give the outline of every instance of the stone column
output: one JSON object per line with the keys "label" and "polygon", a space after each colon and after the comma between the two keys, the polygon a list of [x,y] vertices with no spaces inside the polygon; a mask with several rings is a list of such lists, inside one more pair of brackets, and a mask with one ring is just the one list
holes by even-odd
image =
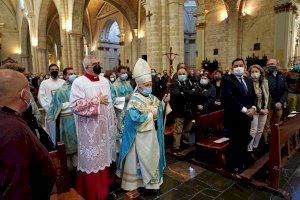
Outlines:
{"label": "stone column", "polygon": [[29,72],[30,71],[28,63],[28,58],[30,57],[26,54],[21,54],[20,59],[21,57],[21,65],[25,68],[26,72]]}
{"label": "stone column", "polygon": [[292,56],[292,50],[294,30],[296,15],[297,7],[291,3],[284,3],[286,4],[282,4],[276,5],[274,9],[276,14],[275,15],[275,46],[274,57],[278,59],[280,63],[281,67],[286,68],[288,67],[288,63]]}
{"label": "stone column", "polygon": [[76,41],[77,58],[77,64],[76,62],[77,68],[77,73],[81,74],[83,71],[83,67],[82,63],[83,57],[83,47],[84,49],[83,42],[83,35],[81,34],[77,34]]}
{"label": "stone column", "polygon": [[69,63],[68,54],[68,48],[67,41],[68,39],[66,30],[61,30],[61,45],[62,53],[61,64],[62,68],[64,68],[70,65]]}
{"label": "stone column", "polygon": [[41,72],[45,73],[48,71],[47,67],[48,69],[48,65],[46,49],[42,48],[37,48],[37,53],[38,67],[38,71]]}
{"label": "stone column", "polygon": [[133,38],[131,44],[131,48],[132,46],[131,51],[131,56],[132,54],[131,58],[131,60],[132,58],[131,63],[135,64],[138,58],[138,50],[137,52],[138,48],[138,37],[135,35],[133,35]]}
{"label": "stone column", "polygon": [[175,59],[173,63],[174,70],[176,70],[177,63],[184,62],[184,38],[183,11],[183,5],[184,1],[182,0],[169,0],[169,11],[168,9],[169,15],[169,46],[173,48],[173,53],[175,53],[179,54]]}
{"label": "stone column", "polygon": [[32,58],[31,56],[32,60],[32,72],[35,73],[39,73],[38,69],[38,65],[37,52],[37,48],[32,46],[31,45],[31,50]]}
{"label": "stone column", "polygon": [[161,43],[162,59],[162,63],[160,67],[161,67],[160,72],[162,73],[163,70],[168,70],[169,66],[169,61],[167,58],[167,56],[164,56],[162,55],[169,51],[168,44],[169,44],[168,31],[168,17],[167,13],[168,9],[167,0],[161,0],[161,37]]}
{"label": "stone column", "polygon": [[238,38],[239,32],[238,34],[239,29],[239,25],[238,27],[239,21],[239,14],[236,8],[236,7],[235,3],[234,5],[229,5],[228,15],[227,24],[227,31],[228,37],[227,35],[228,41],[227,50],[226,63],[222,63],[222,66],[231,66],[231,62],[238,57]]}
{"label": "stone column", "polygon": [[67,67],[73,67],[76,72],[77,73],[78,73],[77,64],[77,60],[78,52],[76,48],[77,48],[76,39],[76,34],[72,33],[69,34],[70,39],[71,55],[71,62],[70,66]]}
{"label": "stone column", "polygon": [[201,68],[202,62],[205,58],[205,30],[206,26],[205,13],[204,4],[202,5],[198,5],[198,9],[196,14],[195,17],[197,18],[196,21],[196,53],[197,51],[196,58],[196,68],[199,69]]}
{"label": "stone column", "polygon": [[[157,71],[161,71],[162,67],[162,59],[163,55],[162,50],[162,23],[162,18],[163,18],[161,10],[161,0],[153,0],[149,1],[146,1],[146,15],[149,15],[146,19],[146,23],[147,45],[147,55],[149,64],[151,68],[155,68]],[[168,27],[164,27],[165,29]]]}

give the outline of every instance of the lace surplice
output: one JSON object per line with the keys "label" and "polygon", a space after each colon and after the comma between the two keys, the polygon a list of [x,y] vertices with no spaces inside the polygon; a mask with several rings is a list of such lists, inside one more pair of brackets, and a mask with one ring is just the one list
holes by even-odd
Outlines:
{"label": "lace surplice", "polygon": [[[99,81],[93,82],[84,76],[81,76],[74,81],[71,91],[70,103],[71,103],[70,107],[74,113],[77,131],[78,141],[78,170],[88,173],[97,172],[104,169],[106,167],[110,166],[111,162],[116,160],[115,141],[116,119],[111,99],[110,88],[108,80],[101,77]],[[110,102],[108,105],[100,104],[98,98],[100,94],[103,95],[107,95]]]}

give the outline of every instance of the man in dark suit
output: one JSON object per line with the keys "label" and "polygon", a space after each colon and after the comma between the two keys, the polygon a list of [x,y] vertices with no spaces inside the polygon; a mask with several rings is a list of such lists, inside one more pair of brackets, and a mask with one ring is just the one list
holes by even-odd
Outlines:
{"label": "man in dark suit", "polygon": [[243,76],[245,69],[245,63],[243,59],[237,58],[232,63],[232,69],[233,73],[224,78],[222,94],[225,115],[224,117],[225,127],[229,131],[230,139],[230,155],[229,160],[231,161],[230,164],[235,173],[240,173],[245,168],[245,164],[247,161],[248,156],[247,153],[247,145],[251,139],[250,132],[251,123],[254,114],[256,110],[256,95],[254,90],[253,83],[251,79]]}

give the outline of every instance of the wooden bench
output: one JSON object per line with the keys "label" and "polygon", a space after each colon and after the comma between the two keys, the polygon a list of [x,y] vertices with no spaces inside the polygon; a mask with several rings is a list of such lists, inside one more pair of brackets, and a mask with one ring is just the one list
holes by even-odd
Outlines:
{"label": "wooden bench", "polygon": [[57,192],[59,194],[67,192],[70,190],[70,185],[69,187],[70,182],[69,178],[69,174],[67,166],[67,158],[65,148],[65,146],[63,142],[58,142],[57,146],[57,150],[49,152],[53,164],[56,170],[57,174],[57,178],[56,182]]}
{"label": "wooden bench", "polygon": [[224,127],[224,110],[220,110],[212,113],[207,114],[203,115],[197,114],[196,121],[197,128],[196,131],[196,145],[197,149],[202,148],[200,149],[210,150],[214,152],[215,153],[217,162],[216,163],[216,167],[217,169],[221,169],[224,163],[224,153],[226,149],[227,149],[229,145],[229,141],[227,141],[220,143],[213,142],[223,137],[217,134],[221,133],[220,132]]}
{"label": "wooden bench", "polygon": [[[269,157],[270,157],[269,161],[270,183],[270,187],[275,189],[279,189],[280,169],[284,164],[296,151],[299,147],[299,143],[298,139],[300,128],[300,114],[298,114],[294,117],[289,119],[282,124],[276,124],[271,126],[270,148],[269,153]],[[285,153],[283,153],[284,151],[285,149]]]}
{"label": "wooden bench", "polygon": [[[299,114],[292,118],[289,118],[283,122],[271,126],[271,131],[269,152],[262,157],[240,175],[241,177],[258,186],[264,187],[269,190],[280,194],[287,197],[288,193],[279,188],[280,176],[280,171],[285,162],[298,150],[299,146],[299,142],[300,120],[300,114]],[[268,164],[269,172],[269,182],[264,182],[255,180],[254,176],[265,164]]]}

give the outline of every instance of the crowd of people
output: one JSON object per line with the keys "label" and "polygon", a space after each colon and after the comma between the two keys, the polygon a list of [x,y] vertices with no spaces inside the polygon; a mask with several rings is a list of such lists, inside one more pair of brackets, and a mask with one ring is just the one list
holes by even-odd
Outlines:
{"label": "crowd of people", "polygon": [[[96,57],[88,56],[83,60],[84,75],[75,75],[73,67],[66,68],[61,72],[57,64],[50,64],[47,75],[27,73],[21,66],[7,63],[0,68],[0,150],[0,167],[5,170],[0,173],[0,199],[48,199],[56,177],[48,152],[55,149],[57,142],[64,141],[68,168],[71,174],[71,182],[82,197],[89,200],[108,198],[109,189],[115,182],[117,174],[122,180],[121,186],[124,190],[146,192],[150,194],[157,194],[163,181],[163,172],[166,165],[164,137],[165,111],[170,104],[174,120],[172,152],[175,154],[182,149],[182,142],[192,143],[184,135],[191,132],[195,124],[196,113],[205,114],[224,109],[224,122],[227,135],[230,139],[229,167],[235,173],[241,173],[251,161],[255,161],[261,150],[259,144],[263,143],[267,145],[270,132],[270,125],[279,122],[286,113],[296,113],[300,111],[300,60],[295,60],[292,69],[281,73],[277,59],[268,59],[266,66],[252,65],[248,70],[244,60],[239,58],[233,60],[231,69],[224,72],[220,70],[212,71],[189,69],[182,63],[178,64],[175,74],[171,78],[166,69],[161,74],[150,68],[149,64],[141,58],[137,61],[132,71],[128,67],[119,66],[116,71],[104,72]],[[45,122],[42,122],[39,107],[45,111]]]}

